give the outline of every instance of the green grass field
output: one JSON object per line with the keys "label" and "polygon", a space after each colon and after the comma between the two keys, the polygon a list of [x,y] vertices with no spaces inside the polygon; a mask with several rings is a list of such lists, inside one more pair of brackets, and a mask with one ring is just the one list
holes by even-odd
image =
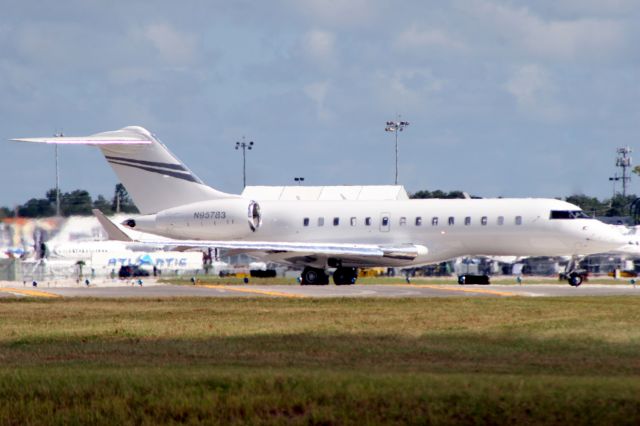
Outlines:
{"label": "green grass field", "polygon": [[0,424],[154,424],[158,423],[347,424],[405,423],[436,424],[637,424],[640,420],[640,298],[589,298],[326,299],[294,299],[248,298],[133,300],[85,299],[0,299]]}

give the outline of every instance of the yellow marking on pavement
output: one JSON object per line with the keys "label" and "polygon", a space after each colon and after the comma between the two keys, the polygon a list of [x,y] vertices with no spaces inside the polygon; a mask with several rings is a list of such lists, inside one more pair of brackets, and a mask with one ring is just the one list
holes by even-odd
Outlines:
{"label": "yellow marking on pavement", "polygon": [[241,288],[231,286],[221,285],[201,285],[201,287],[220,289],[246,293],[258,294],[272,296],[291,298],[306,298],[307,296],[302,295],[283,292],[263,290],[259,289]]}
{"label": "yellow marking on pavement", "polygon": [[14,288],[0,288],[0,292],[19,294],[27,296],[37,297],[52,298],[58,298],[63,297],[60,295],[37,290],[33,290]]}
{"label": "yellow marking on pavement", "polygon": [[433,285],[409,284],[402,284],[399,286],[405,287],[422,288],[426,288],[447,291],[474,293],[486,294],[502,296],[520,296],[518,293],[502,291],[483,289],[475,289],[449,286]]}

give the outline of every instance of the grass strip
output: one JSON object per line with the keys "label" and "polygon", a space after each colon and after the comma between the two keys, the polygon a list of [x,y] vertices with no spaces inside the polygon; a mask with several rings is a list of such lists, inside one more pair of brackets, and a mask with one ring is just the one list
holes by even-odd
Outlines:
{"label": "grass strip", "polygon": [[102,299],[0,299],[0,424],[137,424],[160,423],[353,424],[401,423],[582,424],[636,424],[640,419],[640,312],[637,297],[576,298],[334,299],[199,299],[118,300]]}

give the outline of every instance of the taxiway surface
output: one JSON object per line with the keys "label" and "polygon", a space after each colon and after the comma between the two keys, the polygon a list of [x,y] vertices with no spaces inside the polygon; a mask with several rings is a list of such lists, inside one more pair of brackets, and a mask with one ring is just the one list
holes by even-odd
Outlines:
{"label": "taxiway surface", "polygon": [[34,287],[3,283],[0,287],[0,297],[43,297],[48,298],[71,297],[123,298],[205,297],[278,297],[287,298],[376,297],[397,298],[406,297],[550,297],[609,296],[640,295],[640,289],[628,284],[585,284],[576,288],[563,284],[500,285],[480,286],[434,285],[426,284],[363,285],[341,286],[245,285],[199,285],[195,286],[183,285],[152,284],[139,285],[117,284],[85,287],[77,286]]}

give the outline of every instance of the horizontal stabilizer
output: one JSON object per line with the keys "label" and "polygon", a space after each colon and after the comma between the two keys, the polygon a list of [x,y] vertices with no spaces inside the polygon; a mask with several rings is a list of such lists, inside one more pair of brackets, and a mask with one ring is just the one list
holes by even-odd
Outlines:
{"label": "horizontal stabilizer", "polygon": [[131,137],[116,137],[94,136],[89,136],[85,137],[56,137],[34,138],[19,138],[11,139],[11,141],[20,142],[42,143],[49,144],[89,145],[128,145],[149,144],[153,143],[149,140],[142,139]]}

